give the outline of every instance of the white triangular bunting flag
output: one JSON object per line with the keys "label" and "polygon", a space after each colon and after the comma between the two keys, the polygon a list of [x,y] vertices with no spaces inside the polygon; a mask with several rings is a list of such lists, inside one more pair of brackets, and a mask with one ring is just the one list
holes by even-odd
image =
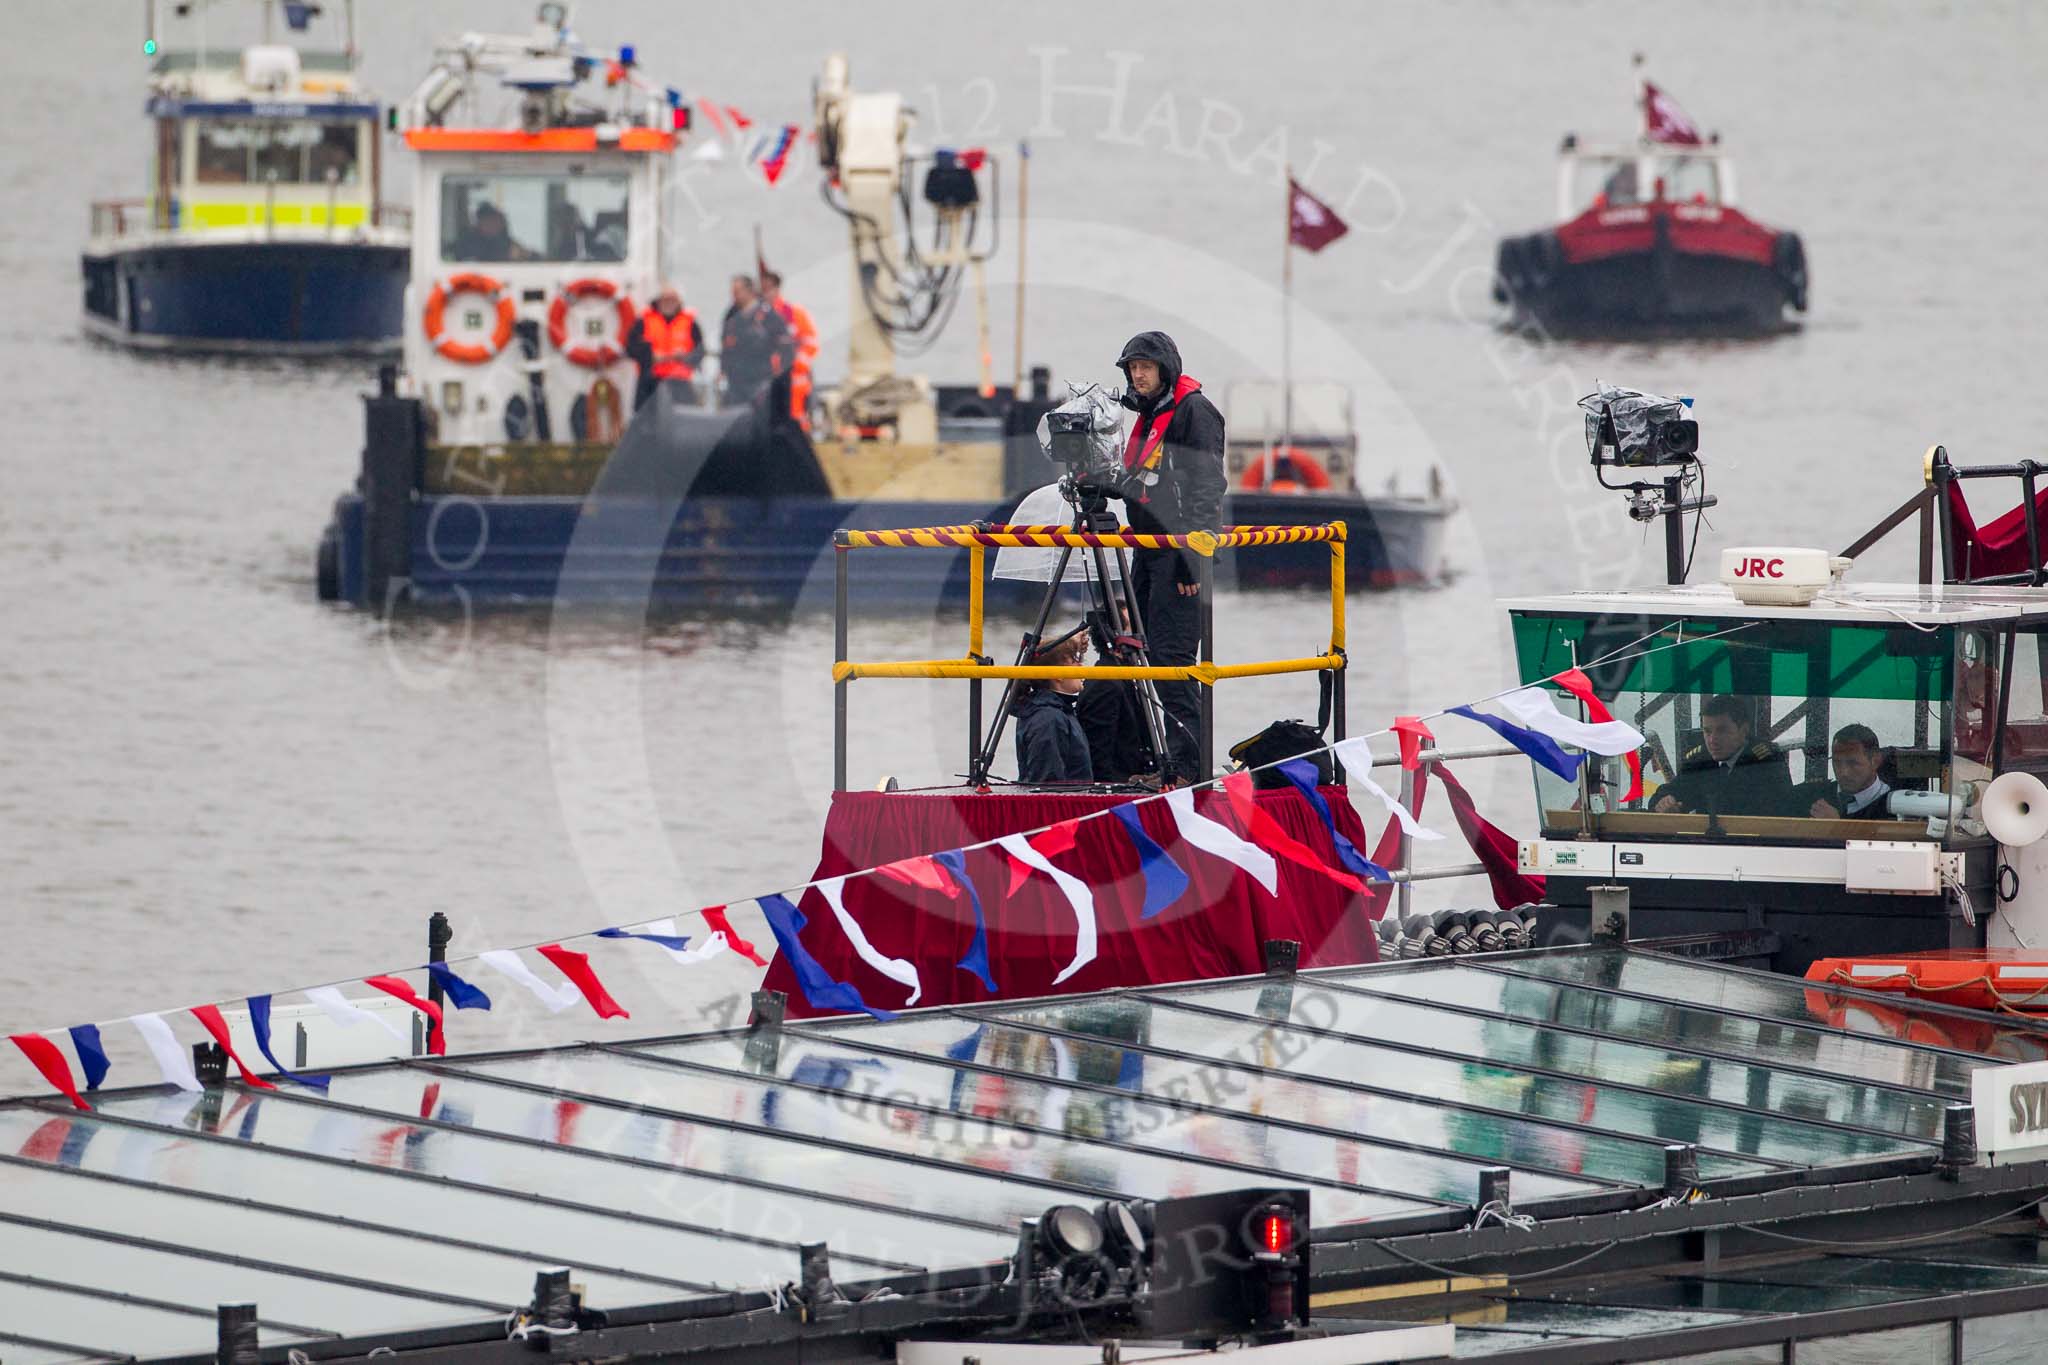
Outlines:
{"label": "white triangular bunting flag", "polygon": [[[691,965],[702,962],[727,950],[729,946],[722,932],[712,931],[704,942],[694,947],[676,949],[663,944],[656,945],[680,964]],[[665,918],[632,927],[630,932],[651,934],[667,938],[681,938],[674,918]]]}
{"label": "white triangular bunting flag", "polygon": [[998,844],[1021,862],[1049,876],[1061,890],[1076,914],[1077,930],[1074,958],[1054,977],[1054,984],[1063,983],[1096,957],[1098,950],[1098,929],[1093,893],[1086,883],[1054,866],[1019,833],[999,838]]}
{"label": "white triangular bunting flag", "polygon": [[552,1013],[559,1013],[582,1000],[582,996],[573,984],[565,982],[558,986],[551,986],[538,977],[512,950],[488,950],[478,954],[478,958],[496,971],[524,987]]}
{"label": "white triangular bunting flag", "polygon": [[1198,813],[1194,805],[1194,789],[1179,788],[1167,793],[1166,799],[1181,838],[1190,845],[1234,864],[1254,878],[1271,894],[1277,894],[1277,865],[1272,855],[1241,837],[1224,825]]}
{"label": "white triangular bunting flag", "polygon": [[1384,805],[1410,838],[1422,840],[1437,840],[1445,836],[1420,824],[1409,810],[1394,796],[1381,787],[1369,774],[1375,759],[1367,739],[1361,736],[1337,742],[1332,747],[1347,774]]}
{"label": "white triangular bunting flag", "polygon": [[1639,730],[1619,720],[1595,723],[1583,721],[1561,713],[1549,694],[1537,688],[1525,688],[1498,698],[1496,703],[1520,724],[1550,738],[1597,755],[1612,757],[1634,753],[1648,742]]}
{"label": "white triangular bunting flag", "polygon": [[130,1017],[157,1062],[164,1081],[186,1091],[197,1092],[202,1089],[194,1071],[188,1053],[180,1045],[166,1021],[153,1012]]}
{"label": "white triangular bunting flag", "polygon": [[411,1050],[412,1042],[409,1032],[386,1012],[364,1010],[342,995],[338,988],[330,986],[305,989],[303,994],[331,1020],[342,1027],[350,1027],[365,1021],[373,1022],[386,1030],[406,1052]]}
{"label": "white triangular bunting flag", "polygon": [[906,960],[887,957],[874,947],[858,924],[845,909],[843,902],[843,888],[846,877],[829,878],[816,884],[845,935],[862,961],[880,973],[908,987],[910,992],[905,1004],[909,1006],[916,1004],[921,995],[921,979],[914,965]]}

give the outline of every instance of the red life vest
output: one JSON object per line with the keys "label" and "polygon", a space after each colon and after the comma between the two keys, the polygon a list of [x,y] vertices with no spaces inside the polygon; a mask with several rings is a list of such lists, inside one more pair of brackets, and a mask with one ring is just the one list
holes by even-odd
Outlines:
{"label": "red life vest", "polygon": [[1181,401],[1201,388],[1200,382],[1184,374],[1175,383],[1171,397],[1153,412],[1149,421],[1135,424],[1127,440],[1122,462],[1127,469],[1155,469],[1162,459],[1164,434]]}
{"label": "red life vest", "polygon": [[694,349],[692,339],[695,322],[694,314],[687,308],[680,309],[673,319],[664,317],[659,310],[651,307],[641,317],[643,334],[652,354],[652,375],[658,379],[693,379],[695,369],[684,360]]}

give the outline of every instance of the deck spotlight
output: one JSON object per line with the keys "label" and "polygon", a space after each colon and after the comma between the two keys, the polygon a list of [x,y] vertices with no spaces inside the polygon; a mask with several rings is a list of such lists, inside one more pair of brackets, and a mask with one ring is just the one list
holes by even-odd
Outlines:
{"label": "deck spotlight", "polygon": [[1104,1228],[1087,1209],[1074,1205],[1055,1205],[1041,1216],[1039,1236],[1044,1248],[1061,1262],[1092,1257],[1102,1250],[1104,1243]]}

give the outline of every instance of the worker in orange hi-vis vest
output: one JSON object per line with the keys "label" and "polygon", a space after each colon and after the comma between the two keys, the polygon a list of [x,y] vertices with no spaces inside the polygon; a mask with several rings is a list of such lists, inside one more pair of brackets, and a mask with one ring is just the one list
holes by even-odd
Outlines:
{"label": "worker in orange hi-vis vest", "polygon": [[807,310],[785,299],[781,293],[782,278],[774,271],[763,271],[760,276],[765,297],[787,324],[795,342],[795,356],[791,371],[791,415],[807,432],[809,428],[808,402],[812,389],[812,368],[820,349],[816,325]]}

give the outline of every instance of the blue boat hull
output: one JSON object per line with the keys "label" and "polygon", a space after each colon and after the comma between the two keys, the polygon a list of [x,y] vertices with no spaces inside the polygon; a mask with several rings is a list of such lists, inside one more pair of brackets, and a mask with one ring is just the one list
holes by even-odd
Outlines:
{"label": "blue boat hull", "polygon": [[84,321],[91,332],[123,344],[163,349],[317,355],[376,353],[397,349],[410,261],[407,247],[387,244],[311,241],[216,243],[196,241],[135,246],[82,257]]}
{"label": "blue boat hull", "polygon": [[[844,527],[879,528],[942,525],[1001,518],[1003,505],[937,501],[857,502],[812,498],[695,497],[678,504],[661,499],[544,497],[486,499],[425,494],[410,509],[410,569],[403,600],[424,606],[559,603],[687,608],[754,604],[831,606],[835,584],[833,532]],[[1386,586],[1435,578],[1444,510],[1403,516],[1421,528],[1391,536],[1368,504],[1342,508],[1317,500],[1287,500],[1295,506],[1229,508],[1233,521],[1258,511],[1280,525],[1342,517],[1352,523],[1346,564],[1352,586]],[[969,591],[966,550],[851,551],[850,604],[871,609],[964,604]],[[352,492],[339,498],[320,550],[320,596],[380,608],[369,600],[364,499]],[[1312,543],[1226,555],[1218,568],[1224,586],[1285,587],[1328,584],[1328,547]],[[1040,590],[1033,584],[999,580],[987,586],[992,606],[1035,602]]]}

